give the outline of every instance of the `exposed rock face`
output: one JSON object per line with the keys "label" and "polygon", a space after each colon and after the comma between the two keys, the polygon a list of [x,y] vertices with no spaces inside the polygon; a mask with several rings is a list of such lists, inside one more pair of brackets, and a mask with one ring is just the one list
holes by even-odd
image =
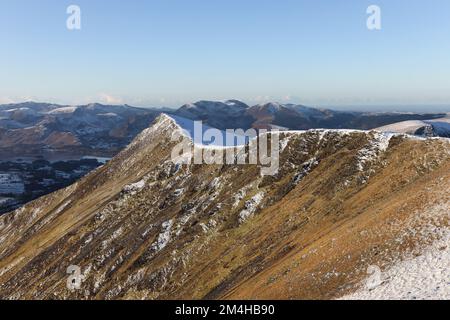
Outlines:
{"label": "exposed rock face", "polygon": [[[275,176],[261,176],[258,165],[178,165],[171,162],[171,150],[178,141],[172,141],[173,132],[179,134],[181,129],[170,117],[162,115],[115,158],[74,185],[42,198],[0,218],[0,299],[108,299],[295,298],[336,298],[354,292],[365,278],[368,266],[376,265],[383,269],[393,265],[410,252],[420,254],[423,247],[438,239],[441,231],[449,227],[450,190],[450,145],[447,139],[417,139],[402,135],[383,134],[376,132],[321,130],[280,133],[281,152],[279,173]],[[72,265],[80,266],[82,273],[81,290],[67,290],[67,268]]]}

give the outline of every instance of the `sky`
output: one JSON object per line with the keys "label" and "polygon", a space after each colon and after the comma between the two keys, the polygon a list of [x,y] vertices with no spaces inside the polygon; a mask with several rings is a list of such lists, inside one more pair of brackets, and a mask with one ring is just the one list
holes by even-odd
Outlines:
{"label": "sky", "polygon": [[[215,100],[238,99],[253,104],[270,101],[300,103],[308,105],[360,109],[421,109],[450,112],[450,0],[344,0],[126,0],[0,0],[0,103],[6,103],[32,100],[66,104],[101,103],[175,107],[199,100]],[[73,4],[81,8],[81,30],[67,30],[67,7]],[[366,23],[369,16],[366,11],[371,4],[381,8],[381,30],[369,30]]]}

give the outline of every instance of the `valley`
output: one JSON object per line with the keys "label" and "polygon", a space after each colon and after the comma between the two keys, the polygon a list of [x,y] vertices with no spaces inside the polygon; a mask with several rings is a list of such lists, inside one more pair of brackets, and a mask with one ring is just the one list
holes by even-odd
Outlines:
{"label": "valley", "polygon": [[0,162],[0,215],[16,208],[39,197],[68,186],[98,167],[103,164],[94,158],[86,159],[70,160],[51,162],[45,160],[25,161],[14,161]]}

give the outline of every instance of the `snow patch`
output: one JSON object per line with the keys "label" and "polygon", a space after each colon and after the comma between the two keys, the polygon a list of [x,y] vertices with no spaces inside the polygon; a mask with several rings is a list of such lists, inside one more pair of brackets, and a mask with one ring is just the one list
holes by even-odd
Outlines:
{"label": "snow patch", "polygon": [[260,204],[264,198],[265,193],[263,192],[259,192],[259,193],[252,197],[250,200],[246,201],[245,205],[245,209],[240,212],[239,217],[239,223],[241,224],[243,223],[254,215]]}
{"label": "snow patch", "polygon": [[395,241],[400,244],[408,243],[412,239],[419,244],[417,248],[411,249],[397,257],[393,261],[385,271],[378,270],[377,274],[366,279],[356,292],[343,297],[342,299],[364,300],[369,299],[419,299],[423,300],[434,299],[450,299],[450,228],[448,224],[449,212],[449,201],[444,201],[414,213],[407,222],[392,220],[392,224],[402,228],[403,232]]}
{"label": "snow patch", "polygon": [[70,205],[72,201],[70,200],[68,200],[62,204],[56,211],[55,213],[56,215],[60,213],[64,210]]}
{"label": "snow patch", "polygon": [[156,253],[164,249],[169,243],[171,238],[170,236],[172,228],[174,223],[173,219],[163,223],[161,227],[161,233],[160,233],[156,242],[152,244],[151,249]]}
{"label": "snow patch", "polygon": [[61,107],[63,108],[59,108],[49,111],[48,114],[66,114],[73,113],[79,108],[75,107]]}
{"label": "snow patch", "polygon": [[129,193],[132,195],[136,194],[144,188],[146,184],[146,182],[144,179],[130,185],[126,185],[123,189],[124,192]]}
{"label": "snow patch", "polygon": [[366,170],[366,166],[378,158],[382,153],[386,151],[389,146],[390,141],[394,134],[389,133],[373,132],[374,137],[370,140],[368,145],[359,151],[357,156],[358,158],[357,169],[362,172]]}
{"label": "snow patch", "polygon": [[319,164],[319,162],[316,157],[313,157],[313,158],[306,162],[302,164],[302,170],[295,175],[293,183],[295,186],[299,184],[303,179],[305,177],[310,173],[313,168]]}
{"label": "snow patch", "polygon": [[441,239],[435,242],[424,251],[422,255],[411,259],[400,262],[389,269],[383,274],[383,283],[371,290],[365,288],[342,298],[344,300],[384,300],[388,299],[403,300],[432,300],[439,299],[446,300],[450,299],[450,230],[447,230],[447,234]]}

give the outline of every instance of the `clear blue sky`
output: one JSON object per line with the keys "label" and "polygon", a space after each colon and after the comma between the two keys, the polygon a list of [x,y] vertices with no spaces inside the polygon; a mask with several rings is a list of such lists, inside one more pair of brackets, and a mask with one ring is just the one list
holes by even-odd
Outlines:
{"label": "clear blue sky", "polygon": [[[222,99],[234,98],[254,103],[270,100],[284,102],[290,101],[309,105],[366,107],[373,105],[442,105],[450,105],[450,0],[344,0],[128,0],[0,0],[0,102],[32,100],[74,104],[94,101],[124,103],[145,106],[176,106],[201,99]],[[82,12],[82,31],[66,30],[66,7],[71,4],[80,5]],[[366,27],[366,9],[373,3],[382,8],[382,31],[369,31]]]}

